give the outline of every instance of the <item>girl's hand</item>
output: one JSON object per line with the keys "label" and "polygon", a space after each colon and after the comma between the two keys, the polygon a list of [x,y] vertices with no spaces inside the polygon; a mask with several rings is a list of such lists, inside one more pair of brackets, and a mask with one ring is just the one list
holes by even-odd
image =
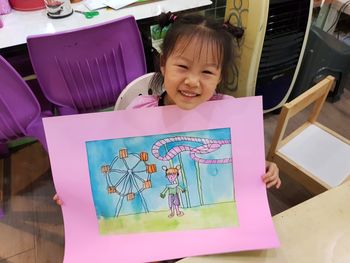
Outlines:
{"label": "girl's hand", "polygon": [[266,174],[262,176],[262,179],[264,183],[265,183],[267,188],[274,186],[275,186],[277,190],[281,185],[281,181],[279,177],[279,170],[276,164],[275,163],[266,161]]}
{"label": "girl's hand", "polygon": [[56,204],[60,206],[63,205],[63,201],[61,200],[57,194],[57,193],[53,196],[53,200],[57,203]]}

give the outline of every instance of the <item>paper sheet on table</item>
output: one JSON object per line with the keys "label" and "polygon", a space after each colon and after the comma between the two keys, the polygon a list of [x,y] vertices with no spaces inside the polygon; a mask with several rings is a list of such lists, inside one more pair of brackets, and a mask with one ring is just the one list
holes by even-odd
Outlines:
{"label": "paper sheet on table", "polygon": [[86,0],[82,3],[90,10],[94,10],[106,7],[108,6],[105,4],[105,0]]}
{"label": "paper sheet on table", "polygon": [[87,8],[87,6],[83,3],[79,3],[81,4],[76,4],[78,5],[74,6],[74,10],[76,11],[87,12],[91,11],[91,9]]}
{"label": "paper sheet on table", "polygon": [[117,10],[118,9],[122,8],[133,3],[137,2],[137,0],[107,0],[107,1],[105,0],[104,3],[108,6],[112,8]]}
{"label": "paper sheet on table", "polygon": [[[199,255],[271,248],[279,245],[274,228],[268,204],[265,185],[260,178],[265,172],[262,100],[260,96],[207,102],[190,111],[182,110],[175,106],[160,107],[44,118],[44,126],[48,144],[51,167],[56,190],[64,203],[62,207],[65,233],[65,262],[150,262]],[[177,198],[171,196],[164,166],[183,167],[179,173],[178,184],[183,189]],[[180,203],[179,211],[171,216],[169,207]],[[166,194],[163,189],[169,189]]]}

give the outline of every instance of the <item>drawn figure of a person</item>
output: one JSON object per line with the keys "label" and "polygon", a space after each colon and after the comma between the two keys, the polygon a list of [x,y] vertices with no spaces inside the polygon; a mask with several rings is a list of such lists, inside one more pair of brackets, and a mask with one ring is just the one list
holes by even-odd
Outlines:
{"label": "drawn figure of a person", "polygon": [[177,179],[179,175],[180,165],[179,165],[174,168],[172,167],[168,168],[165,166],[162,167],[163,170],[165,170],[166,176],[170,183],[170,184],[166,185],[165,189],[160,193],[160,198],[165,198],[165,197],[168,192],[168,202],[170,210],[170,213],[167,217],[172,218],[175,214],[180,217],[184,215],[184,211],[180,211],[180,201],[179,192],[185,192],[185,189],[180,186],[179,187],[178,181]]}

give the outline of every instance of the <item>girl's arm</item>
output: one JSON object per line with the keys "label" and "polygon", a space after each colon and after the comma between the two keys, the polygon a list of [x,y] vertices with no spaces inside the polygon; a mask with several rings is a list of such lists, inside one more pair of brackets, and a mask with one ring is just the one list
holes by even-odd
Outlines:
{"label": "girl's arm", "polygon": [[[178,184],[177,189],[180,190],[183,194],[185,191],[185,189],[183,188],[179,185]],[[177,192],[179,192],[178,190]]]}
{"label": "girl's arm", "polygon": [[266,173],[262,177],[263,182],[265,183],[267,188],[274,186],[278,189],[281,185],[281,181],[279,175],[279,170],[276,164],[272,162],[266,161]]}
{"label": "girl's arm", "polygon": [[168,187],[166,187],[160,194],[161,199],[162,198],[165,198],[165,196],[168,190]]}

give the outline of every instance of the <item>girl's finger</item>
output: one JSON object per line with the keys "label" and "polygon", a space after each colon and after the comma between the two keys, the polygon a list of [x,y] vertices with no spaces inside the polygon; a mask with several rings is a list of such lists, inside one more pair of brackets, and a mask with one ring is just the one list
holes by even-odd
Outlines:
{"label": "girl's finger", "polygon": [[267,184],[267,188],[271,188],[273,186],[278,184],[278,179],[274,179],[276,180],[269,180],[269,182]]}
{"label": "girl's finger", "polygon": [[269,182],[273,180],[275,180],[279,177],[275,174],[273,174],[271,175],[265,174],[262,178],[265,183]]}
{"label": "girl's finger", "polygon": [[276,189],[279,189],[281,185],[281,183],[282,183],[280,178],[278,178],[278,181],[276,185]]}
{"label": "girl's finger", "polygon": [[267,188],[272,188],[270,187],[274,186],[278,189],[279,188],[281,184],[281,180],[278,178],[274,179],[276,180],[271,181],[267,184]]}
{"label": "girl's finger", "polygon": [[62,204],[63,206],[63,201],[61,200],[57,194],[56,193],[53,197],[53,199],[56,203],[56,204],[61,206]]}

